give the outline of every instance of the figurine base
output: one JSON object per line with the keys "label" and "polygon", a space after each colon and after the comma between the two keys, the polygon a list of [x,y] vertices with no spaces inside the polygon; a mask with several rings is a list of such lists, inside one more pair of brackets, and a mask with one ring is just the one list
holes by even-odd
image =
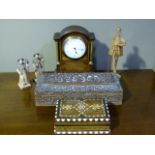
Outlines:
{"label": "figurine base", "polygon": [[22,84],[22,85],[18,83],[19,88],[22,90],[26,88],[31,87],[31,84],[29,83]]}

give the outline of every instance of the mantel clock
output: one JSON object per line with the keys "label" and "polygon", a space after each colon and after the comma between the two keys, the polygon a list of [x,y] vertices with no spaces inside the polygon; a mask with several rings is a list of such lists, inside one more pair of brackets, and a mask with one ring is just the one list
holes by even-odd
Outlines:
{"label": "mantel clock", "polygon": [[54,38],[57,48],[57,71],[64,72],[88,72],[93,70],[93,58],[92,60],[93,54],[93,42],[95,39],[95,35],[84,28],[80,26],[71,26],[64,28],[61,32],[57,33],[55,33]]}

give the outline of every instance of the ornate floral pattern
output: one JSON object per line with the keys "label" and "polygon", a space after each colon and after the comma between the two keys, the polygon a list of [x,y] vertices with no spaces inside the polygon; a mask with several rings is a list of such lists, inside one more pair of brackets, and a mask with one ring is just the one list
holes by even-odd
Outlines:
{"label": "ornate floral pattern", "polygon": [[68,100],[62,101],[60,107],[61,107],[60,112],[61,117],[67,116],[68,117],[74,116],[75,117],[79,117],[84,116],[82,117],[92,116],[90,117],[94,116],[94,117],[96,116],[100,117],[104,116],[105,113],[103,102],[100,101],[102,100],[96,99],[94,100],[88,99],[84,100]]}

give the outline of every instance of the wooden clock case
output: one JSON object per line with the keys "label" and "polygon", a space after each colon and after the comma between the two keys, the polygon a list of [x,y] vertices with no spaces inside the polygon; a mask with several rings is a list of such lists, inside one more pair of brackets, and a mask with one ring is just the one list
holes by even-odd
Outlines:
{"label": "wooden clock case", "polygon": [[[93,53],[93,41],[95,40],[95,36],[94,33],[89,32],[88,30],[80,26],[71,26],[64,28],[62,31],[54,34],[54,39],[56,43],[57,53],[57,68],[56,70],[60,72],[88,72],[93,70],[93,59],[92,61]],[[78,59],[72,59],[66,56],[64,52],[63,45],[66,38],[70,37],[71,36],[77,36],[81,37],[81,39],[85,42],[86,46],[86,52],[83,57],[82,57]]]}

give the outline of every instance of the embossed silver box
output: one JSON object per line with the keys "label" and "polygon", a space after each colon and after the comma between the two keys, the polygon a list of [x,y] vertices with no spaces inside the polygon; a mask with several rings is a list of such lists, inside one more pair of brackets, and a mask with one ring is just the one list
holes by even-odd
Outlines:
{"label": "embossed silver box", "polygon": [[123,92],[119,79],[116,74],[110,73],[98,73],[94,72],[88,73],[59,73],[55,72],[49,73],[43,73],[37,80],[37,82],[35,90],[35,94],[36,106],[52,106],[56,104],[57,100],[64,99],[85,99],[98,98],[102,98],[106,97],[108,100],[108,102],[110,102],[116,105],[118,105],[122,104],[123,94]]}

